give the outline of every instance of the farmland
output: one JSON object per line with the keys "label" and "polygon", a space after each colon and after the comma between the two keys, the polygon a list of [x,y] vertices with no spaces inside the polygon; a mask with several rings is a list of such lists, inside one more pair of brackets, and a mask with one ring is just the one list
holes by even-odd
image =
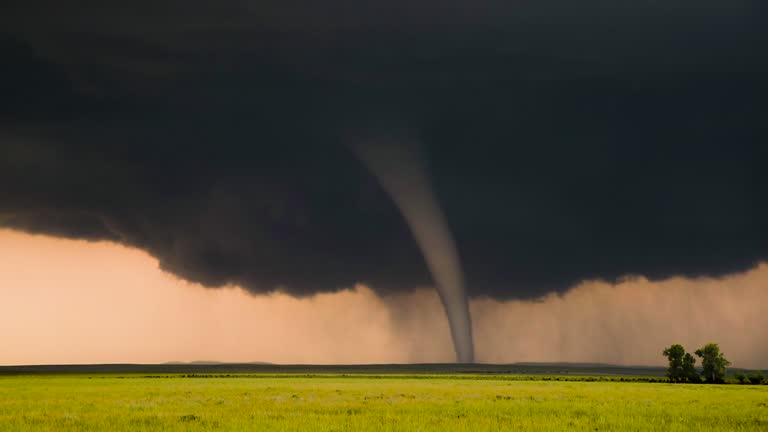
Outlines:
{"label": "farmland", "polygon": [[395,369],[395,373],[306,371],[271,371],[267,366],[255,373],[227,373],[209,368],[196,368],[196,373],[101,372],[0,370],[0,431],[93,431],[100,430],[123,431],[152,430],[183,431],[210,430],[341,431],[380,430],[399,431],[562,430],[707,431],[724,430],[735,431],[766,430],[768,426],[768,386],[707,385],[678,385],[648,381],[644,376],[579,376],[570,370],[563,373],[518,375],[479,372],[455,374],[432,369],[427,374]]}

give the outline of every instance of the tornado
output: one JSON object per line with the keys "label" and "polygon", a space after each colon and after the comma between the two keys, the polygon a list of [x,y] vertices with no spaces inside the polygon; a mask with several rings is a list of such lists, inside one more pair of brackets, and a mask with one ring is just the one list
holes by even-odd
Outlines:
{"label": "tornado", "polygon": [[465,288],[463,272],[455,242],[433,190],[420,155],[418,142],[411,139],[404,139],[400,137],[358,141],[351,145],[359,159],[364,163],[396,205],[406,222],[415,239],[432,275],[449,323],[457,362],[462,363],[474,363],[474,349],[471,320]]}

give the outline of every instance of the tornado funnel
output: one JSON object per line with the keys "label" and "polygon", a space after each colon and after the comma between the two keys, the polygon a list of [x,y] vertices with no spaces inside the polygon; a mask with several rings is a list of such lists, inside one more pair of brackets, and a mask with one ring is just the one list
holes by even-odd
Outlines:
{"label": "tornado funnel", "polygon": [[472,363],[474,359],[474,351],[471,322],[467,297],[464,286],[463,273],[455,242],[435,196],[418,150],[420,146],[415,141],[398,138],[388,138],[356,142],[352,146],[358,156],[378,180],[384,190],[389,194],[400,211],[416,240],[435,282],[448,319],[457,359],[459,363]]}

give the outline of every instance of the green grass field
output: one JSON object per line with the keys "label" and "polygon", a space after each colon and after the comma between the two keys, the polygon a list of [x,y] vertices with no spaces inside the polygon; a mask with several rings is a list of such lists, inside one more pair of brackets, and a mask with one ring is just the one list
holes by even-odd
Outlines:
{"label": "green grass field", "polygon": [[405,431],[594,430],[649,431],[768,431],[768,386],[704,385],[680,385],[638,382],[598,382],[524,380],[519,377],[456,375],[411,376],[399,375],[372,376],[368,375],[260,375],[221,377],[188,377],[180,376],[150,377],[138,375],[0,375],[0,431],[133,431],[152,430],[175,431],[221,430],[248,431],[355,431],[376,430]]}

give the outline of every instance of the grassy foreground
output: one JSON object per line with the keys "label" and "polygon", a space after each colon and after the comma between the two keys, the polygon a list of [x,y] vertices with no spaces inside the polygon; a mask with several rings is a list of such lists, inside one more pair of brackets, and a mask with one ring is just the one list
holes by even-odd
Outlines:
{"label": "grassy foreground", "polygon": [[714,386],[627,382],[588,382],[509,380],[504,377],[440,376],[423,377],[403,376],[252,376],[211,378],[172,376],[168,377],[61,375],[19,375],[0,377],[0,431],[133,431],[152,430],[175,431],[221,430],[248,431],[360,431],[371,430],[410,431],[586,430],[657,431],[749,431],[768,430],[768,386]]}

